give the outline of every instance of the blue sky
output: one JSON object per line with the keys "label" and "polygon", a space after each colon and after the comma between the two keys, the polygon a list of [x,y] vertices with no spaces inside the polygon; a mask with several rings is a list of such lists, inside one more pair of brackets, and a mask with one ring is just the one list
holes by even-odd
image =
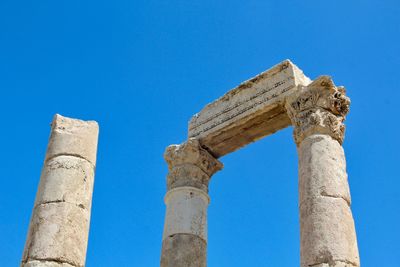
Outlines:
{"label": "blue sky", "polygon": [[[100,137],[87,262],[87,267],[128,266],[150,267],[159,265],[160,250],[165,208],[163,201],[167,168],[162,156],[166,146],[186,140],[188,119],[205,105],[245,80],[287,58],[291,59],[312,79],[322,74],[332,75],[336,84],[345,86],[352,101],[351,110],[347,118],[345,147],[362,267],[400,267],[398,256],[400,240],[399,110],[400,88],[400,2],[395,0],[279,1],[209,1],[102,0],[36,1],[1,0],[0,5],[0,147],[0,255],[2,266],[17,266],[21,257],[50,130],[49,125],[55,113],[77,118],[98,120],[100,127]],[[299,265],[299,227],[297,205],[297,155],[290,127],[222,158],[225,168],[213,177],[210,186],[208,267],[260,266],[265,267],[291,267]]]}

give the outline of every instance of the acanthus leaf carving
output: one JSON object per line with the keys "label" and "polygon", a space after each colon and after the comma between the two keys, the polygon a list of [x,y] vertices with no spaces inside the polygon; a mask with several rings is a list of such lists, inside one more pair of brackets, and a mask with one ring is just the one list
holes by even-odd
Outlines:
{"label": "acanthus leaf carving", "polygon": [[167,179],[167,184],[169,189],[182,186],[192,186],[207,191],[208,189],[208,183],[211,176],[216,172],[222,169],[223,165],[219,160],[215,158],[203,148],[201,146],[200,142],[195,138],[189,138],[185,143],[178,145],[172,145],[168,147],[165,152],[164,157],[168,164],[169,173]]}
{"label": "acanthus leaf carving", "polygon": [[294,136],[296,144],[300,144],[303,139],[312,134],[327,134],[341,143],[343,142],[345,129],[344,121],[346,116],[349,111],[350,99],[346,96],[344,87],[336,87],[330,77],[325,76],[321,76],[309,85],[305,87],[301,87],[295,94],[287,98],[286,103],[286,109],[294,127]]}

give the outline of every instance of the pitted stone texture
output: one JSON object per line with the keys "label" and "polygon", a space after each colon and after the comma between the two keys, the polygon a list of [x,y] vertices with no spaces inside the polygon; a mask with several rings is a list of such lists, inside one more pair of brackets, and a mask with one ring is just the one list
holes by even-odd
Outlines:
{"label": "pitted stone texture", "polygon": [[165,202],[167,206],[163,236],[163,240],[176,234],[192,234],[200,237],[207,242],[207,209],[209,202],[209,197],[204,191],[191,187],[180,187],[170,190],[165,197]]}
{"label": "pitted stone texture", "polygon": [[300,86],[298,91],[287,97],[286,104],[286,109],[294,127],[294,138],[297,145],[301,143],[304,138],[313,134],[324,134],[329,135],[340,143],[342,143],[344,138],[345,126],[343,123],[346,115],[349,111],[350,99],[346,96],[344,87],[336,87],[330,77],[326,76],[322,76],[314,80],[309,86]]}
{"label": "pitted stone texture", "polygon": [[355,266],[359,266],[359,260],[356,236],[353,218],[348,204],[342,199],[327,197],[317,197],[309,200],[303,203],[300,208],[301,244],[301,267],[313,266],[320,263],[328,263],[336,261],[349,262]]}
{"label": "pitted stone texture", "polygon": [[42,261],[34,260],[29,262],[28,262],[22,265],[22,267],[76,267],[76,266],[68,264],[69,263],[62,263],[54,261]]}
{"label": "pitted stone texture", "polygon": [[53,120],[51,134],[47,150],[46,159],[49,159],[59,155],[71,155],[83,158],[95,165],[96,159],[98,136],[99,128],[97,122],[93,121],[83,121],[69,118],[56,114]]}
{"label": "pitted stone texture", "polygon": [[312,135],[303,140],[303,142],[298,146],[299,164],[299,201],[300,205],[309,198],[324,196],[338,198],[343,198],[350,206],[351,200],[346,169],[346,162],[344,152],[341,145],[329,135]]}
{"label": "pitted stone texture", "polygon": [[35,205],[54,202],[66,202],[90,210],[91,206],[92,195],[94,179],[94,170],[93,165],[84,159],[71,156],[57,156],[59,157],[52,158],[45,162],[41,177]]}
{"label": "pitted stone texture", "polygon": [[206,246],[207,246],[204,240],[198,236],[187,234],[176,234],[167,238],[163,240],[162,246],[161,267],[206,267]]}
{"label": "pitted stone texture", "polygon": [[200,143],[214,156],[218,158],[226,154],[234,151],[245,145],[255,141],[265,136],[273,133],[290,125],[290,121],[284,109],[284,101],[285,97],[297,90],[297,86],[301,85],[306,86],[311,82],[298,67],[287,59],[268,70],[245,82],[233,89],[217,100],[209,104],[201,111],[192,118],[189,124],[189,137],[194,137],[200,140]]}
{"label": "pitted stone texture", "polygon": [[52,203],[39,205],[34,210],[29,229],[28,237],[23,257],[23,262],[27,262],[31,259],[44,261],[49,259],[60,262],[68,263],[75,266],[84,266],[86,253],[90,216],[90,212],[75,205],[63,202],[58,203]]}
{"label": "pitted stone texture", "polygon": [[200,189],[208,193],[208,183],[211,176],[223,167],[222,163],[216,159],[200,146],[198,139],[191,138],[186,142],[180,145],[172,145],[167,148],[164,157],[168,164],[169,173],[167,179],[168,190],[181,186],[192,186]]}

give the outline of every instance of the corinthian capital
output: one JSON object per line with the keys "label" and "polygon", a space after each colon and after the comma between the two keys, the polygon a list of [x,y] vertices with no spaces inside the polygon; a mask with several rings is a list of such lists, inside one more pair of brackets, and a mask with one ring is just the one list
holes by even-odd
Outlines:
{"label": "corinthian capital", "polygon": [[298,91],[286,99],[286,109],[294,127],[294,136],[296,144],[299,145],[303,139],[312,134],[327,134],[341,143],[343,142],[345,129],[344,121],[346,116],[349,111],[350,99],[346,96],[344,87],[339,87],[335,86],[331,78],[327,76],[322,76],[314,80],[309,86],[300,87]]}
{"label": "corinthian capital", "polygon": [[180,145],[172,145],[168,147],[165,152],[164,157],[168,165],[169,172],[167,180],[168,189],[183,186],[190,186],[198,188],[207,192],[208,190],[208,183],[212,175],[223,168],[222,163],[205,150],[201,146],[198,140],[194,138],[190,138],[188,141]]}

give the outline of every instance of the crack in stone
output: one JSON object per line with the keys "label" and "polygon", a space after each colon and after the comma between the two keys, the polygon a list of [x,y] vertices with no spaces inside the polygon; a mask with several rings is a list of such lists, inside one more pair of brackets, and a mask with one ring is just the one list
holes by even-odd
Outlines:
{"label": "crack in stone", "polygon": [[331,260],[317,263],[313,264],[309,264],[308,267],[312,267],[317,266],[323,264],[327,264],[330,266],[328,267],[332,267],[336,266],[336,263],[344,263],[355,267],[359,267],[359,265],[350,261],[346,260],[333,260],[333,259]]}
{"label": "crack in stone", "polygon": [[40,206],[43,205],[58,203],[64,203],[76,206],[79,208],[84,209],[82,210],[87,210],[87,209],[83,204],[79,204],[68,202],[64,200],[55,200],[51,201],[46,201],[38,204],[34,206],[34,210],[35,209]]}
{"label": "crack in stone", "polygon": [[185,167],[186,166],[194,167],[198,169],[208,177],[210,178],[210,175],[208,173],[198,166],[194,164],[190,163],[184,163],[175,165],[174,166],[173,168]]}
{"label": "crack in stone", "polygon": [[343,199],[348,205],[350,208],[351,204],[350,201],[342,196],[338,195],[333,195],[329,194],[324,191],[323,191],[319,194],[323,197],[327,197],[339,199]]}
{"label": "crack in stone", "polygon": [[96,166],[91,161],[85,157],[82,156],[78,154],[70,153],[62,153],[53,155],[52,156],[47,158],[46,161],[47,162],[57,157],[62,156],[67,156],[76,157],[84,160],[88,162],[93,168],[94,170]]}
{"label": "crack in stone", "polygon": [[60,264],[67,264],[76,267],[84,267],[84,265],[78,265],[75,263],[71,261],[67,260],[63,260],[55,258],[46,258],[42,259],[36,258],[30,258],[25,261],[20,262],[23,264],[24,264],[28,263],[32,261],[37,261],[45,263],[48,262],[52,262]]}
{"label": "crack in stone", "polygon": [[348,206],[350,207],[350,205],[349,201],[348,201],[344,198],[340,196],[330,195],[327,194],[325,195],[321,193],[321,195],[320,196],[316,196],[308,198],[304,200],[299,203],[299,208],[300,208],[306,203],[313,199],[319,198],[323,198],[325,197],[337,199],[345,201]]}
{"label": "crack in stone", "polygon": [[174,238],[176,236],[183,235],[188,236],[192,236],[198,238],[206,244],[207,244],[207,241],[200,236],[195,234],[189,233],[177,233],[170,235],[166,237],[163,241],[167,239],[168,238]]}

